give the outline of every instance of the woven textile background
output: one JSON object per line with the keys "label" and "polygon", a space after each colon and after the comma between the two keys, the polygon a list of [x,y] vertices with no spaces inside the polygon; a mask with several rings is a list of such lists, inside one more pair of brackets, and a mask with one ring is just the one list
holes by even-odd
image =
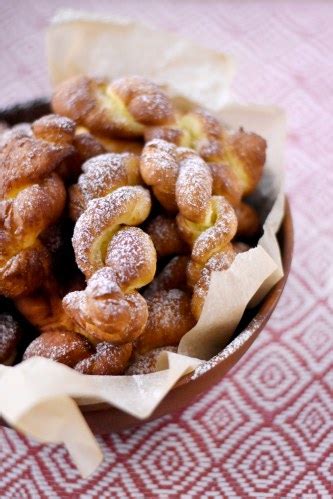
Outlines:
{"label": "woven textile background", "polygon": [[241,67],[234,87],[240,100],[281,104],[288,112],[288,138],[286,154],[287,190],[291,200],[296,232],[296,246],[292,272],[282,299],[269,324],[251,349],[229,375],[195,404],[182,412],[145,425],[138,429],[98,438],[106,457],[98,471],[88,479],[82,480],[63,447],[40,445],[6,429],[0,429],[0,498],[69,497],[73,498],[144,497],[182,497],[324,498],[332,497],[333,451],[332,445],[333,327],[333,275],[332,271],[333,239],[332,219],[333,203],[333,1],[196,1],[192,0],[166,1],[85,1],[0,0],[0,106],[49,93],[44,52],[44,29],[55,10],[63,5],[129,16],[183,34],[211,47],[233,53]]}

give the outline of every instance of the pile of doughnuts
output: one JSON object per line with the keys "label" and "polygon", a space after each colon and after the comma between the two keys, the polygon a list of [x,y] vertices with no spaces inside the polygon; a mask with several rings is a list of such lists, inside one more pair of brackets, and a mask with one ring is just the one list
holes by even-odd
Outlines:
{"label": "pile of doughnuts", "polygon": [[[213,270],[227,270],[238,252],[245,251],[257,241],[261,228],[258,214],[247,200],[261,178],[265,161],[266,143],[262,137],[244,130],[230,130],[207,110],[182,107],[156,84],[138,76],[120,78],[111,82],[80,75],[61,83],[52,96],[52,114],[41,117],[31,124],[24,123],[0,130],[0,294],[13,302],[18,313],[34,327],[35,336],[24,352],[23,359],[38,356],[50,358],[86,374],[106,375],[133,374],[154,369],[157,353],[164,349],[175,350],[182,336],[194,326],[201,314]],[[10,316],[0,314],[1,363],[13,361],[20,336],[24,336]]]}

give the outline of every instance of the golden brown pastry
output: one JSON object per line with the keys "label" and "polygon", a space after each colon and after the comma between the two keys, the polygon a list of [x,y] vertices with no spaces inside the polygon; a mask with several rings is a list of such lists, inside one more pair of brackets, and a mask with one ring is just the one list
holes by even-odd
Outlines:
{"label": "golden brown pastry", "polygon": [[132,352],[132,344],[130,343],[119,345],[113,345],[104,341],[103,343],[98,343],[95,347],[95,353],[89,357],[82,360],[76,364],[75,369],[83,374],[94,375],[119,375],[124,373],[128,365]]}
{"label": "golden brown pastry", "polygon": [[160,354],[165,351],[169,351],[175,353],[177,352],[177,347],[173,346],[164,346],[166,347],[157,348],[142,354],[135,352],[134,361],[130,364],[125,373],[127,375],[139,375],[151,373],[156,372],[157,368],[157,360]]}
{"label": "golden brown pastry", "polygon": [[158,139],[156,139],[145,144],[140,161],[140,169],[142,177],[147,185],[151,186],[154,194],[163,207],[167,210],[174,213],[178,211],[185,217],[195,222],[202,222],[205,218],[212,192],[212,176],[209,168],[205,162],[193,150],[184,148],[178,148],[174,144]]}
{"label": "golden brown pastry", "polygon": [[184,291],[188,291],[187,280],[187,269],[189,261],[190,260],[188,256],[174,256],[168,263],[154,279],[144,291],[144,296],[147,297],[153,295],[156,291],[176,289],[180,289]]}
{"label": "golden brown pastry", "polygon": [[78,155],[78,160],[80,164],[89,159],[95,156],[102,154],[106,152],[106,148],[91,134],[87,131],[81,131],[79,134],[76,128],[76,132],[73,140],[73,144],[75,148]]}
{"label": "golden brown pastry", "polygon": [[33,291],[47,276],[49,267],[49,255],[39,239],[40,234],[60,217],[65,205],[66,193],[62,180],[55,172],[59,166],[69,155],[73,154],[73,147],[67,143],[72,135],[74,124],[65,118],[49,115],[33,123],[31,132],[13,133],[2,148],[0,154],[0,293],[12,297]]}
{"label": "golden brown pastry", "polygon": [[189,252],[189,247],[181,237],[175,219],[162,215],[158,215],[150,221],[146,228],[147,233],[149,234],[154,244],[158,256],[161,257],[171,255],[187,253]]}
{"label": "golden brown pastry", "polygon": [[99,270],[88,280],[87,287],[82,291],[71,292],[64,297],[63,306],[66,313],[71,317],[75,324],[75,330],[86,336],[93,342],[104,341],[119,344],[131,342],[141,334],[147,322],[148,312],[146,301],[136,289],[126,288],[124,292],[117,282],[117,277],[111,268],[105,267]]}
{"label": "golden brown pastry", "polygon": [[236,255],[232,245],[230,243],[224,247],[223,251],[217,253],[209,259],[201,271],[198,280],[196,275],[194,280],[189,267],[188,270],[190,284],[192,281],[194,285],[191,306],[192,312],[195,318],[198,320],[200,316],[208,291],[210,283],[211,275],[213,271],[223,271],[228,269],[233,262]]}
{"label": "golden brown pastry", "polygon": [[198,152],[211,168],[213,177],[213,194],[225,196],[234,206],[240,201],[240,197],[245,196],[253,192],[262,175],[266,154],[266,141],[257,134],[245,132],[242,128],[235,132],[224,128],[217,118],[208,111],[200,108],[183,113],[176,113],[176,122],[170,125],[150,128],[145,131],[145,140],[162,139],[180,146],[191,148]]}
{"label": "golden brown pastry", "polygon": [[259,235],[261,225],[259,216],[255,209],[247,203],[241,202],[235,209],[236,215],[238,220],[237,237],[244,238],[251,238]]}
{"label": "golden brown pastry", "polygon": [[144,131],[147,126],[162,125],[172,122],[174,118],[173,107],[169,99],[156,84],[139,76],[135,76],[120,78],[110,83],[104,80],[95,79],[81,75],[69,79],[59,85],[55,91],[52,100],[53,110],[58,114],[71,118],[97,136],[104,136],[112,138],[130,138],[143,136]]}
{"label": "golden brown pastry", "polygon": [[132,345],[128,344],[119,346],[115,346],[108,343],[99,343],[94,346],[83,336],[79,334],[70,332],[53,332],[44,333],[33,341],[25,351],[23,360],[37,356],[48,358],[66,365],[82,373],[92,375],[114,375],[121,374],[126,370],[132,351]]}
{"label": "golden brown pastry", "polygon": [[[205,264],[212,256],[224,250],[236,234],[237,226],[237,219],[234,209],[224,196],[212,196],[212,189],[213,181],[211,172],[206,163],[192,150],[178,147],[162,140],[154,140],[145,145],[140,163],[141,174],[146,183],[152,186],[154,193],[164,207],[168,207],[164,203],[165,199],[172,200],[179,212],[176,218],[178,229],[182,238],[192,247],[191,260],[188,266],[188,282],[192,287],[198,279]],[[164,193],[161,201],[161,193]]]}
{"label": "golden brown pastry", "polygon": [[148,311],[149,311],[147,324],[143,332],[137,340],[136,345],[138,352],[143,353],[158,347],[171,346],[177,345],[184,334],[194,326],[195,320],[191,311],[191,300],[187,293],[178,289],[173,289],[168,291],[159,291],[147,297]]}
{"label": "golden brown pastry", "polygon": [[24,353],[23,360],[37,356],[48,358],[66,365],[74,368],[77,363],[93,354],[94,350],[93,347],[85,337],[73,332],[63,332],[53,331],[42,334],[34,340],[33,340]]}
{"label": "golden brown pastry", "polygon": [[95,199],[89,203],[88,207],[80,217],[74,229],[73,243],[77,264],[88,280],[87,288],[83,291],[71,293],[64,298],[63,302],[65,310],[76,322],[79,332],[99,341],[109,341],[117,344],[132,341],[141,333],[146,324],[148,312],[146,302],[137,290],[151,282],[156,271],[156,252],[151,238],[139,228],[130,226],[142,223],[149,214],[151,203],[149,192],[141,186],[121,187],[104,197]]}
{"label": "golden brown pastry", "polygon": [[77,220],[87,207],[89,201],[93,199],[103,197],[112,192],[116,189],[123,186],[138,185],[142,182],[139,170],[139,159],[136,155],[129,153],[115,154],[117,153],[108,153],[93,157],[87,161],[82,166],[82,173],[79,178],[77,184],[73,185],[69,190],[70,198],[70,215],[73,220]]}
{"label": "golden brown pastry", "polygon": [[179,126],[184,133],[181,145],[194,148],[209,163],[221,164],[225,170],[228,167],[237,178],[241,189],[242,196],[245,196],[253,192],[262,175],[264,165],[266,156],[266,141],[257,134],[245,132],[242,128],[234,132],[226,129],[220,123],[212,114],[205,110],[198,109],[185,114],[179,122]]}
{"label": "golden brown pastry", "polygon": [[15,359],[16,355],[17,346],[19,341],[21,337],[21,331],[20,327],[17,322],[10,314],[6,313],[1,313],[0,316],[0,364],[12,365]]}
{"label": "golden brown pastry", "polygon": [[[42,288],[28,295],[19,296],[15,301],[15,305],[18,310],[33,326],[37,328],[39,333],[56,332],[75,332],[75,322],[65,312],[62,304],[62,300],[65,293],[54,279],[50,278]],[[82,289],[82,283],[78,280],[75,282],[67,283],[68,286],[67,290],[73,291],[78,289]]]}
{"label": "golden brown pastry", "polygon": [[[151,207],[151,198],[148,190],[140,186],[127,186],[118,188],[106,196],[91,201],[87,208],[78,220],[75,227],[72,241],[77,264],[80,270],[85,274],[86,278],[90,277],[99,269],[105,266],[108,255],[109,245],[113,246],[112,239],[119,230],[126,226],[135,226],[141,224],[148,217]],[[136,234],[142,233],[142,237],[145,242],[151,239],[138,228]],[[116,267],[121,267],[121,261],[117,261]],[[128,251],[129,246],[125,247]],[[126,255],[120,255],[125,258]]]}
{"label": "golden brown pastry", "polygon": [[190,222],[179,214],[177,218],[178,225],[184,238],[192,245],[191,260],[188,266],[188,282],[191,287],[197,281],[204,266],[212,256],[225,250],[235,235],[237,230],[237,218],[234,210],[228,201],[223,196],[212,196],[210,203],[210,209],[205,223],[200,225]]}

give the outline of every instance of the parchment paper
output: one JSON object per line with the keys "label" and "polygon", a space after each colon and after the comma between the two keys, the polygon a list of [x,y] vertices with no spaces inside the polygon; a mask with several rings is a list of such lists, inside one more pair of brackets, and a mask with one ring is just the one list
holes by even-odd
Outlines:
{"label": "parchment paper", "polygon": [[[202,314],[196,326],[183,337],[177,354],[164,351],[159,359],[159,371],[153,374],[130,376],[85,376],[63,365],[41,358],[30,359],[14,367],[0,366],[0,401],[1,415],[15,428],[44,442],[64,442],[84,478],[93,472],[102,459],[102,454],[76,403],[84,404],[93,400],[106,402],[141,419],[148,417],[180,377],[198,367],[203,359],[209,359],[227,344],[246,307],[257,303],[283,275],[280,252],[275,235],[283,218],[284,206],[282,163],[285,124],[283,111],[275,108],[228,103],[234,68],[230,57],[205,48],[199,47],[174,35],[154,30],[127,20],[119,20],[66,11],[59,14],[47,34],[47,49],[51,81],[55,83],[77,73],[87,73],[111,78],[128,74],[141,74],[169,87],[173,94],[180,94],[215,111],[225,123],[234,128],[243,126],[264,136],[269,144],[264,177],[253,200],[260,207],[264,225],[264,233],[257,247],[237,256],[233,264],[226,272],[214,272]],[[228,346],[225,351],[228,356]]]}

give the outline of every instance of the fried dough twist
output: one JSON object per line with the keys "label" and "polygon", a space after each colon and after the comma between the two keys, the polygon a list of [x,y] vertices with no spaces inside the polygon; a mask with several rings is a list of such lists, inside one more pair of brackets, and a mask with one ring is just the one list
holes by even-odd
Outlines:
{"label": "fried dough twist", "polygon": [[[146,183],[152,186],[153,191],[163,205],[168,208],[166,201],[172,201],[179,211],[176,218],[178,229],[182,238],[186,241],[191,248],[191,257],[187,267],[187,281],[190,287],[194,287],[201,275],[206,265],[213,267],[226,267],[226,261],[232,262],[232,258],[225,255],[234,255],[231,242],[237,232],[237,218],[233,207],[225,197],[212,195],[212,179],[210,171],[203,159],[192,150],[181,148],[160,139],[156,139],[146,144],[141,158],[140,167],[142,176]],[[197,299],[196,294],[200,292],[200,296],[204,297],[208,290],[200,291],[201,283],[194,290],[193,306],[192,310],[197,319],[200,314],[202,306],[201,301]],[[214,258],[214,265],[209,261]],[[153,238],[157,239],[153,231]]]}
{"label": "fried dough twist", "polygon": [[96,79],[80,75],[69,79],[59,85],[53,96],[52,105],[55,112],[61,115],[68,116],[97,136],[101,136],[113,138],[129,138],[142,137],[147,126],[159,126],[168,124],[174,120],[173,107],[170,100],[158,85],[140,76],[135,76],[120,78],[110,82],[100,79]]}
{"label": "fried dough twist", "polygon": [[216,117],[201,108],[179,115],[174,125],[147,129],[144,137],[148,140],[156,138],[172,142],[179,146],[189,147],[197,151],[209,166],[213,180],[212,191],[214,195],[223,195],[236,209],[239,222],[239,236],[251,237],[256,234],[259,228],[259,218],[253,207],[241,200],[254,191],[262,175],[266,156],[266,140],[254,133],[248,133],[241,129],[235,132],[229,130],[222,126]]}
{"label": "fried dough twist", "polygon": [[73,243],[77,264],[88,280],[86,290],[70,293],[63,299],[64,310],[75,320],[79,332],[96,341],[107,341],[118,344],[126,343],[132,341],[142,333],[147,321],[148,311],[146,301],[137,290],[152,281],[156,268],[156,252],[150,237],[140,229],[134,226],[143,222],[150,212],[151,202],[149,192],[141,186],[121,187],[104,197],[92,200],[78,220],[74,230]]}
{"label": "fried dough twist", "polygon": [[49,255],[39,238],[42,232],[55,222],[60,216],[64,208],[66,193],[64,185],[60,177],[56,172],[62,162],[72,154],[74,149],[70,143],[74,134],[75,126],[71,120],[59,116],[49,115],[34,122],[31,127],[26,127],[8,134],[0,152],[0,175],[2,180],[0,186],[0,293],[10,297],[14,297],[31,292],[42,283],[49,271]]}
{"label": "fried dough twist", "polygon": [[70,197],[70,215],[73,220],[77,220],[87,207],[89,201],[93,199],[103,197],[120,187],[125,186],[138,185],[142,182],[139,170],[139,159],[136,155],[129,153],[115,154],[117,153],[108,153],[93,157],[87,161],[82,166],[82,172],[76,184],[70,187],[69,193]]}
{"label": "fried dough twist", "polygon": [[55,331],[42,334],[31,343],[24,354],[24,360],[36,356],[45,357],[64,364],[84,374],[95,375],[117,375],[121,374],[126,370],[132,351],[132,344],[117,345],[113,345],[109,343],[101,342],[95,345],[89,342],[83,335],[72,332],[57,332]]}

